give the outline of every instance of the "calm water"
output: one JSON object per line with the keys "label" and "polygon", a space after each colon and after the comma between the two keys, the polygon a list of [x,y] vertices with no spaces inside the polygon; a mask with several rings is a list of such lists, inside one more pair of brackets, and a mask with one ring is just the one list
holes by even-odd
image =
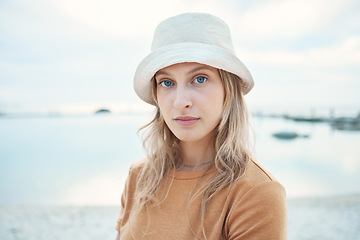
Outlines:
{"label": "calm water", "polygon": [[[97,115],[95,116],[19,118],[0,117],[0,214],[0,239],[22,239],[23,234],[34,236],[42,235],[44,239],[57,239],[50,229],[57,226],[67,237],[59,235],[58,239],[82,239],[76,232],[80,229],[99,229],[90,234],[95,238],[90,238],[85,235],[83,239],[105,239],[113,235],[113,226],[117,216],[120,196],[129,165],[144,155],[136,131],[149,117],[144,115]],[[289,199],[289,239],[354,239],[359,236],[360,196],[360,132],[334,131],[327,123],[298,123],[277,118],[255,118],[257,159],[267,168],[285,185]],[[299,138],[292,140],[280,140],[272,137],[272,133],[285,130],[294,131],[300,134],[307,134],[310,138]],[[117,207],[104,207],[98,208],[83,206],[110,205]],[[39,236],[25,239],[41,239]]]}
{"label": "calm water", "polygon": [[118,203],[122,184],[126,176],[129,165],[134,161],[142,157],[141,143],[137,135],[137,129],[147,118],[143,116],[122,116],[98,115],[96,116],[40,118],[0,118],[0,162],[1,166],[0,175],[1,182],[0,187],[0,204],[96,204]]}

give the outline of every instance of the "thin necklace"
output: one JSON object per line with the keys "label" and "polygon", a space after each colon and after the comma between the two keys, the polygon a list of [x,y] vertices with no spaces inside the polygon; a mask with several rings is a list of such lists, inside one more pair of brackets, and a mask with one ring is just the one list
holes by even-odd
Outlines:
{"label": "thin necklace", "polygon": [[192,168],[203,166],[208,164],[212,162],[213,161],[209,161],[198,165],[189,165],[183,164],[184,167],[194,167]]}

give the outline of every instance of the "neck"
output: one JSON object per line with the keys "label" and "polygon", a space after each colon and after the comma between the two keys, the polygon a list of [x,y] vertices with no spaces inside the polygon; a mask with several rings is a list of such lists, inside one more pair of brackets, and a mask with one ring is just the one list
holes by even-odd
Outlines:
{"label": "neck", "polygon": [[183,169],[187,168],[189,170],[198,170],[204,168],[208,166],[213,162],[215,155],[214,143],[214,139],[211,135],[210,137],[206,139],[202,139],[201,141],[193,142],[180,142],[181,152],[182,150]]}

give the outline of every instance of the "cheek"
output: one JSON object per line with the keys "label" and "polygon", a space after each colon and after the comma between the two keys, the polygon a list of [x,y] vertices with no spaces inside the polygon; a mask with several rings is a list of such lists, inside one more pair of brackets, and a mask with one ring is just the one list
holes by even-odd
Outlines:
{"label": "cheek", "polygon": [[212,99],[211,105],[213,117],[218,119],[219,121],[222,117],[224,106],[224,94],[219,93],[221,94],[216,94]]}
{"label": "cheek", "polygon": [[164,94],[160,91],[158,89],[156,93],[157,101],[157,102],[159,106],[160,110],[161,110],[164,104],[163,103],[165,102],[164,98]]}
{"label": "cheek", "polygon": [[157,99],[158,103],[158,106],[162,115],[163,116],[165,121],[166,121],[167,117],[170,113],[171,108],[170,107],[171,103],[170,105],[170,100],[165,97],[164,95],[160,95],[159,97],[159,94]]}
{"label": "cheek", "polygon": [[222,109],[224,105],[225,97],[224,91],[214,91],[213,94],[210,95],[209,98],[211,102],[212,107],[217,109],[221,108]]}

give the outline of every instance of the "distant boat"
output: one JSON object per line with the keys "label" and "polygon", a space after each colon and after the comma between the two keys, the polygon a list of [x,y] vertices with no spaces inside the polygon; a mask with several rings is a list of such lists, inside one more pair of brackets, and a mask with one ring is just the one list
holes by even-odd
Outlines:
{"label": "distant boat", "polygon": [[338,130],[343,130],[356,131],[360,131],[360,113],[358,116],[354,118],[348,117],[337,118],[332,121],[331,124],[332,127]]}
{"label": "distant boat", "polygon": [[294,116],[284,116],[285,119],[294,120],[292,121],[308,122],[325,122],[330,120],[326,118],[316,117],[310,117]]}
{"label": "distant boat", "polygon": [[111,111],[107,109],[103,108],[98,110],[94,113],[96,114],[111,113]]}
{"label": "distant boat", "polygon": [[289,131],[280,131],[282,132],[273,133],[272,136],[279,139],[287,140],[291,140],[299,137],[307,138],[310,136],[308,135],[302,135],[295,132]]}

